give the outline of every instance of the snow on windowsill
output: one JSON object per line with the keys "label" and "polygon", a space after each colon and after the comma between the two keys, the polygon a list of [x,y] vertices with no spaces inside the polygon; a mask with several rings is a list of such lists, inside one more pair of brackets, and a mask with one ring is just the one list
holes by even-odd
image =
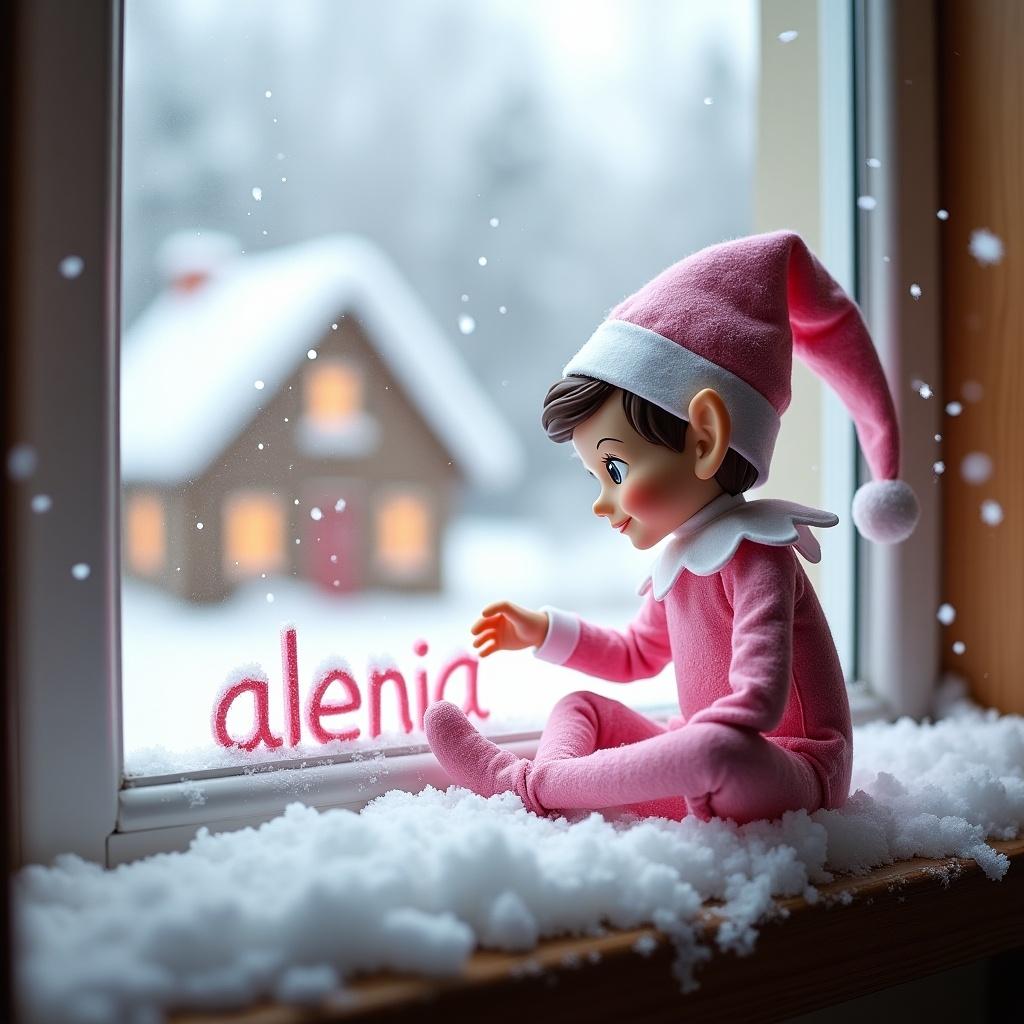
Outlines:
{"label": "snow on windowsill", "polygon": [[485,800],[461,790],[386,793],[359,812],[316,810],[297,804],[260,828],[216,835],[202,831],[185,854],[164,854],[108,871],[72,856],[20,872],[14,891],[21,953],[18,970],[26,1019],[54,1023],[102,1019],[149,1020],[158,1007],[238,1007],[264,997],[292,1003],[344,998],[346,982],[356,973],[389,969],[438,976],[456,975],[476,947],[528,951],[543,937],[652,925],[673,939],[677,952],[675,971],[685,989],[700,980],[695,970],[710,951],[702,948],[696,923],[705,900],[721,900],[717,946],[741,952],[755,947],[759,925],[780,897],[804,896],[810,901],[835,874],[857,873],[915,856],[974,858],[990,879],[1000,879],[1010,864],[985,839],[1015,839],[1024,823],[1024,718],[982,711],[946,694],[947,717],[933,723],[872,723],[856,728],[853,794],[843,810],[787,813],[781,821],[749,823],[607,819],[595,813],[575,820],[537,818],[510,795]]}

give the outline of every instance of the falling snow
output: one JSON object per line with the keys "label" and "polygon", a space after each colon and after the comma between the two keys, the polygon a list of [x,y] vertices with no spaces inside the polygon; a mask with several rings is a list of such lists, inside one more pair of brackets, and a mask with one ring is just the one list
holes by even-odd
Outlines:
{"label": "falling snow", "polygon": [[52,506],[52,501],[49,495],[43,494],[38,494],[33,497],[30,504],[33,512],[41,514],[49,511]]}
{"label": "falling snow", "polygon": [[858,196],[857,204],[859,208],[866,211],[870,211],[875,209],[877,205],[877,201],[873,196],[867,195]]}
{"label": "falling snow", "polygon": [[470,335],[476,330],[476,322],[474,318],[468,315],[463,315],[458,318],[458,325],[460,332],[464,335]]}
{"label": "falling snow", "polygon": [[317,357],[317,352],[314,348],[307,351],[307,358],[310,360],[315,360]]}
{"label": "falling snow", "polygon": [[342,512],[345,510],[347,503],[345,499],[341,498],[336,501],[334,508],[336,512]]}
{"label": "falling snow", "polygon": [[59,271],[64,278],[69,279],[76,279],[81,275],[84,269],[84,261],[80,256],[74,255],[70,255],[63,258],[59,264]]}
{"label": "falling snow", "polygon": [[265,386],[265,382],[261,380],[257,380],[253,383],[256,390],[263,390]]}
{"label": "falling snow", "polygon": [[936,616],[940,623],[946,626],[950,625],[956,620],[956,610],[950,603],[944,603],[939,606]]}
{"label": "falling snow", "polygon": [[969,251],[979,264],[986,265],[992,265],[1000,262],[1004,251],[1003,242],[999,237],[985,228],[972,231],[969,244]]}
{"label": "falling snow", "polygon": [[925,399],[930,399],[934,393],[929,385],[925,382],[915,381],[913,385],[918,394]]}
{"label": "falling snow", "polygon": [[79,581],[84,581],[90,576],[91,568],[87,563],[75,563],[71,569],[71,574],[73,578]]}
{"label": "falling snow", "polygon": [[254,200],[258,201],[262,201],[263,193],[261,187],[253,187],[251,191],[252,196]]}
{"label": "falling snow", "polygon": [[489,221],[490,226],[493,228],[497,228],[500,223],[499,218],[495,217],[491,217]]}
{"label": "falling snow", "polygon": [[963,405],[958,401],[955,400],[948,403],[945,407],[945,412],[952,417],[957,417],[963,412]]}
{"label": "falling snow", "polygon": [[873,169],[877,169],[881,167],[881,161],[877,158],[867,158],[866,163],[868,167]]}
{"label": "falling snow", "polygon": [[9,477],[13,480],[25,480],[33,475],[39,462],[35,448],[27,444],[17,444],[9,450],[7,460],[7,469]]}
{"label": "falling snow", "polygon": [[960,469],[962,478],[968,483],[974,485],[979,485],[989,481],[993,471],[993,463],[991,458],[988,454],[981,452],[970,452],[962,460]]}
{"label": "falling snow", "polygon": [[933,472],[937,475],[942,475],[945,471],[945,466],[944,462],[940,460],[933,463]]}
{"label": "falling snow", "polygon": [[778,34],[778,39],[781,43],[786,44],[795,41],[798,37],[800,33],[796,30],[786,30]]}
{"label": "falling snow", "polygon": [[939,209],[936,214],[937,218],[943,221],[949,220],[949,212],[945,209]]}
{"label": "falling snow", "polygon": [[909,290],[910,294],[915,300],[919,300],[922,294],[922,289],[920,285],[916,283],[910,285]]}
{"label": "falling snow", "polygon": [[319,521],[323,518],[323,514],[322,510],[318,507],[313,506],[310,510],[310,517],[315,521]]}
{"label": "falling snow", "polygon": [[486,266],[488,262],[487,257],[483,256],[480,256],[477,261],[479,266],[484,267]]}
{"label": "falling snow", "polygon": [[958,655],[962,655],[966,650],[966,644],[962,641],[957,641],[952,644],[952,649],[954,653]]}
{"label": "falling snow", "polygon": [[1004,520],[1004,513],[1002,507],[999,502],[993,499],[988,499],[981,503],[980,512],[982,521],[987,525],[992,526],[997,526]]}

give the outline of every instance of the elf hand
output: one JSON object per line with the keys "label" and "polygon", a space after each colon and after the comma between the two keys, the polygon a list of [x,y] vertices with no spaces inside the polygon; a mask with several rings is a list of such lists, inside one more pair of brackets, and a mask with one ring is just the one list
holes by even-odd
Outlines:
{"label": "elf hand", "polygon": [[546,637],[548,628],[548,617],[546,613],[530,610],[506,601],[495,603],[484,608],[479,619],[471,626],[471,631],[476,637],[472,645],[479,650],[482,659],[500,650],[520,650],[530,646],[540,645]]}

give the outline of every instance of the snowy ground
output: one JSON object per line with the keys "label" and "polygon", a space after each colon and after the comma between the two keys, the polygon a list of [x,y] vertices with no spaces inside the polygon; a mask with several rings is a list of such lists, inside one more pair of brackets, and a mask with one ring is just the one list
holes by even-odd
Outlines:
{"label": "snowy ground", "polygon": [[[504,597],[534,607],[548,603],[572,609],[599,623],[624,626],[640,606],[635,591],[654,556],[636,551],[605,527],[587,523],[569,542],[557,542],[527,523],[461,522],[452,532],[447,550],[446,591],[440,595],[331,595],[288,577],[249,585],[218,606],[194,606],[138,583],[125,583],[122,602],[123,704],[125,767],[128,775],[159,775],[281,757],[261,748],[248,755],[216,746],[209,720],[223,681],[241,666],[259,663],[269,676],[271,725],[280,736],[284,717],[279,632],[283,623],[293,624],[297,631],[300,691],[305,698],[315,670],[331,656],[349,663],[363,693],[363,707],[328,728],[360,726],[362,738],[350,744],[315,745],[310,738],[289,753],[296,756],[422,741],[422,734],[401,734],[394,694],[385,693],[382,717],[383,736],[370,742],[365,684],[369,660],[396,663],[406,679],[412,700],[415,669],[424,666],[432,685],[442,663],[457,650],[472,651],[469,627],[485,604]],[[586,687],[646,709],[676,702],[671,669],[654,680],[622,685],[605,684],[519,652],[499,654],[480,663],[479,673],[481,706],[492,713],[482,727],[491,734],[539,728],[558,697]],[[248,734],[252,702],[243,698],[228,717],[229,732],[236,737]],[[413,654],[413,643],[425,638],[431,651],[421,659]],[[462,700],[462,673],[452,678],[452,699]]]}
{"label": "snowy ground", "polygon": [[594,814],[574,822],[533,816],[510,794],[485,800],[462,790],[387,793],[358,814],[339,810],[321,813],[298,804],[262,827],[214,836],[202,831],[187,853],[162,855],[107,871],[68,855],[49,867],[25,868],[15,881],[21,1003],[29,1022],[68,1024],[113,1020],[151,1024],[169,1007],[232,1007],[269,997],[293,1004],[346,1000],[345,981],[357,972],[389,968],[440,976],[456,973],[475,947],[530,951],[542,937],[652,924],[672,938],[678,952],[675,971],[684,989],[694,986],[694,971],[708,955],[692,926],[699,907],[709,898],[723,899],[720,947],[748,952],[756,943],[758,923],[771,911],[773,898],[801,894],[812,901],[833,872],[857,872],[912,856],[974,857],[991,880],[1002,878],[1009,861],[986,845],[985,838],[1014,838],[1024,823],[1024,718],[964,710],[936,724],[874,724],[855,729],[854,793],[843,810],[787,813],[781,821],[736,826],[724,821],[611,821]]}

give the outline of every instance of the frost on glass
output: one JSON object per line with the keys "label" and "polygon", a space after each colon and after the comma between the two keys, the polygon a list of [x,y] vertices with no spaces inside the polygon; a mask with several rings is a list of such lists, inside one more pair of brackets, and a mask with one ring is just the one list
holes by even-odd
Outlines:
{"label": "frost on glass", "polygon": [[542,396],[609,307],[668,264],[703,245],[752,231],[756,6],[750,1],[700,4],[607,2],[294,4],[129,1],[126,13],[122,394],[123,682],[126,769],[136,776],[419,742],[424,693],[479,707],[478,725],[495,735],[537,729],[559,695],[585,686],[651,710],[675,700],[669,676],[624,687],[597,682],[519,653],[474,664],[468,629],[483,605],[501,598],[566,607],[608,625],[628,622],[649,560],[592,515],[592,482],[565,445],[551,444],[538,423]]}

